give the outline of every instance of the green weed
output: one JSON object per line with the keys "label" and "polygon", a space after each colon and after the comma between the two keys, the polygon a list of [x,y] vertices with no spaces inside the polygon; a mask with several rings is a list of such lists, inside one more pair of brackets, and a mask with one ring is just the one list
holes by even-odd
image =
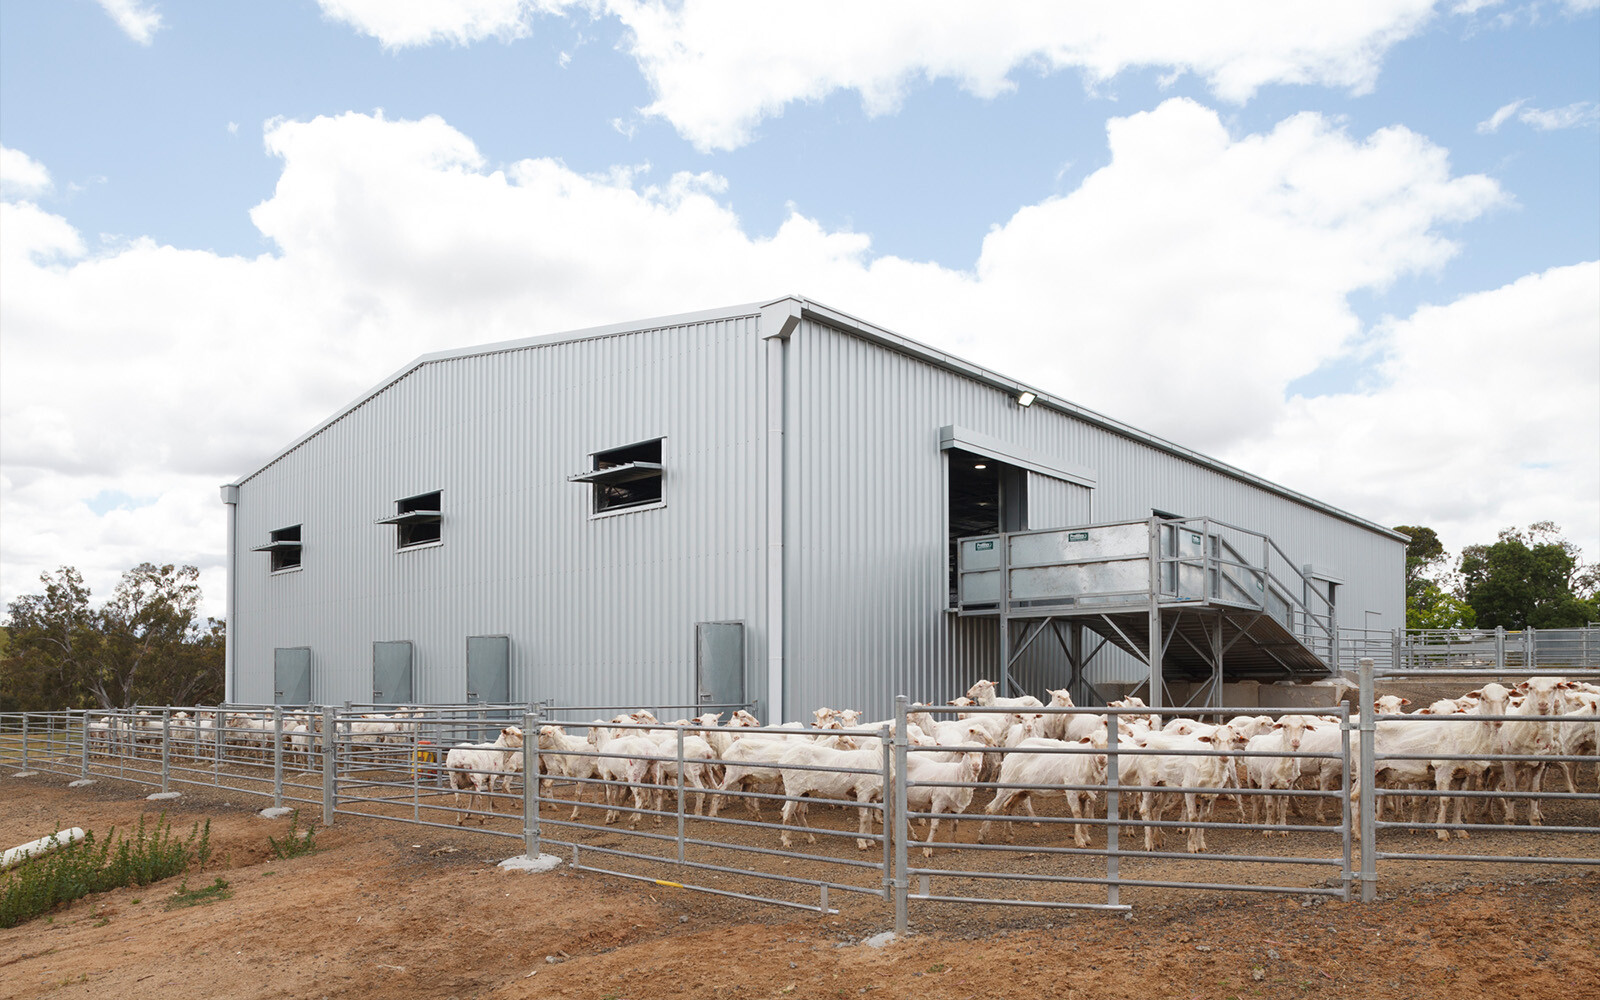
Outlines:
{"label": "green weed", "polygon": [[195,824],[187,838],[175,838],[164,812],[149,830],[142,816],[133,833],[119,837],[114,826],[103,841],[97,841],[92,830],[81,840],[25,862],[0,886],[0,928],[8,928],[51,911],[56,905],[99,892],[130,885],[147,885],[204,864],[210,859],[209,822]]}
{"label": "green weed", "polygon": [[302,834],[298,828],[299,809],[291,813],[291,821],[283,838],[279,839],[268,836],[269,844],[277,859],[284,860],[313,853],[318,849],[315,843],[316,826],[313,822]]}
{"label": "green weed", "polygon": [[171,910],[207,904],[232,897],[227,881],[218,876],[210,886],[191,890],[185,880],[165,905],[166,910]]}

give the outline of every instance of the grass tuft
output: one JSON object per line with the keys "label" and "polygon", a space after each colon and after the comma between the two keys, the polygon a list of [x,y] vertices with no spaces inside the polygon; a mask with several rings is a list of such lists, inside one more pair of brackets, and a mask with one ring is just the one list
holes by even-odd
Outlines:
{"label": "grass tuft", "polygon": [[165,910],[171,910],[207,904],[232,897],[228,882],[218,876],[211,885],[197,889],[189,889],[186,879],[165,905]]}

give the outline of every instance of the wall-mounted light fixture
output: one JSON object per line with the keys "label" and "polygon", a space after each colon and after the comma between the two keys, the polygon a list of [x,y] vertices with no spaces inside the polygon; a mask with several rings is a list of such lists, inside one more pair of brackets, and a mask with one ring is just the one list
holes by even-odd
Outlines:
{"label": "wall-mounted light fixture", "polygon": [[1023,391],[1017,396],[1017,400],[1018,405],[1025,408],[1031,406],[1036,399],[1036,394],[1031,391]]}

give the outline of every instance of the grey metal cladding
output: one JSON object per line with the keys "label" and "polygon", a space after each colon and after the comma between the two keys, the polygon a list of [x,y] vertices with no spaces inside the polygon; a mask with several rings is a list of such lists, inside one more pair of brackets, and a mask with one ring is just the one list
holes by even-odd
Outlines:
{"label": "grey metal cladding", "polygon": [[[562,704],[689,704],[695,701],[695,622],[745,622],[748,697],[765,703],[768,671],[768,354],[755,308],[523,342],[425,358],[302,438],[238,484],[233,642],[236,701],[271,702],[274,648],[312,648],[312,692],[319,701],[367,700],[372,692],[372,641],[406,639],[416,646],[415,698],[455,703],[466,699],[466,636],[509,635],[512,700],[553,698]],[[1047,397],[1022,409],[1010,383],[902,340],[850,330],[808,306],[783,351],[784,699],[791,720],[823,704],[888,716],[895,692],[941,702],[996,672],[997,623],[948,613],[944,428],[960,428],[963,442],[991,440],[1045,461],[1027,473],[1030,527],[1147,517],[1152,509],[1221,518],[1272,535],[1292,557],[1340,576],[1344,623],[1399,626],[1403,613],[1403,544],[1377,528],[1116,426]],[[591,453],[658,438],[662,439],[664,506],[591,517],[591,487],[567,479],[588,470]],[[437,490],[443,495],[442,543],[396,551],[395,528],[373,524],[403,498]],[[1064,680],[1059,647],[1047,636],[1023,654],[1015,673],[1035,694]],[[247,551],[292,523],[306,526],[302,570],[272,575],[266,555]],[[1097,681],[1138,675],[1129,657],[1103,655],[1089,676]],[[1094,488],[1040,470],[1092,470]]]}
{"label": "grey metal cladding", "polygon": [[[236,574],[236,701],[271,701],[272,649],[306,645],[316,650],[314,687],[320,700],[369,699],[372,640],[409,639],[417,645],[416,699],[451,703],[465,699],[465,636],[510,635],[513,699],[555,698],[566,704],[609,704],[623,697],[642,704],[694,702],[694,622],[740,620],[748,623],[751,662],[765,662],[765,543],[761,485],[764,466],[764,358],[752,315],[582,340],[554,342],[422,364],[306,438],[241,483],[237,536],[254,544],[283,523],[308,524],[304,572],[270,576],[264,555],[240,554]],[[590,518],[590,487],[566,480],[587,467],[590,452],[663,436],[666,504],[662,508]],[[396,552],[394,529],[372,523],[393,510],[395,498],[443,490],[442,544]],[[764,696],[764,676],[751,671],[752,698]]]}
{"label": "grey metal cladding", "polygon": [[[952,424],[1097,473],[1095,490],[1029,474],[1031,528],[1149,516],[1153,507],[1188,515],[1209,515],[1271,534],[1293,558],[1342,570],[1347,580],[1340,602],[1360,625],[1362,610],[1381,612],[1384,626],[1403,623],[1403,545],[1391,538],[1045,406],[1019,407],[1010,393],[881,346],[808,317],[791,341],[787,407],[787,697],[792,714],[813,706],[862,707],[874,718],[886,717],[895,692],[938,703],[963,692],[975,679],[996,674],[998,633],[993,619],[959,618],[945,611],[947,580],[941,428]],[[1046,635],[1019,660],[1017,674],[1034,694],[1065,681],[1059,644]],[[1108,649],[1089,673],[1094,682],[1138,677],[1133,659]]]}

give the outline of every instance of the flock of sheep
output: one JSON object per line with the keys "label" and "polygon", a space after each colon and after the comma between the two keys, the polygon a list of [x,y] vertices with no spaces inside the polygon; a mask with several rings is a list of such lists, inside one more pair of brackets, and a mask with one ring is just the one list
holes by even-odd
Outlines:
{"label": "flock of sheep", "polygon": [[[1167,812],[1177,810],[1189,853],[1204,851],[1218,797],[1231,798],[1240,820],[1268,835],[1288,835],[1290,805],[1323,821],[1329,801],[1341,815],[1345,739],[1339,717],[1309,714],[1242,716],[1215,722],[1150,713],[1136,697],[1111,703],[1112,713],[1075,708],[1067,691],[1049,691],[1050,700],[999,697],[993,682],[982,680],[949,706],[913,705],[907,717],[906,797],[909,814],[929,822],[921,843],[929,855],[943,817],[959,823],[981,790],[993,791],[977,839],[984,842],[999,819],[1011,841],[1016,810],[1036,819],[1035,800],[1064,798],[1077,847],[1090,847],[1089,825],[1103,825],[1111,717],[1116,727],[1116,785],[1137,810],[1147,852],[1158,849]],[[762,819],[762,801],[781,801],[781,843],[789,848],[794,827],[814,843],[806,805],[816,800],[858,808],[857,847],[872,846],[872,821],[896,779],[881,736],[895,721],[863,722],[860,711],[815,710],[812,728],[795,723],[765,728],[745,710],[662,723],[645,710],[592,721],[582,737],[546,724],[536,734],[543,797],[555,796],[554,781],[573,788],[571,820],[577,819],[590,785],[602,788],[606,825],[626,814],[631,829],[647,814],[660,824],[665,796],[681,787],[695,799],[694,815],[717,817],[729,798],[740,798],[751,818]],[[1437,811],[1429,822],[1441,840],[1466,836],[1464,815],[1471,806],[1481,819],[1491,803],[1461,791],[1499,790],[1500,823],[1514,823],[1520,799],[1532,824],[1542,823],[1539,794],[1549,766],[1560,766],[1569,792],[1576,792],[1570,758],[1596,754],[1600,736],[1600,687],[1554,677],[1535,677],[1510,687],[1495,682],[1405,715],[1406,699],[1378,698],[1376,785],[1388,790],[1377,802],[1396,801],[1411,823],[1421,823],[1424,802]],[[481,797],[508,790],[513,776],[523,771],[524,732],[508,725],[492,743],[466,743],[451,748],[442,763],[463,824]],[[175,753],[198,757],[220,741],[270,756],[275,738],[271,714],[250,712],[218,714],[175,712],[168,721]],[[385,748],[412,757],[422,721],[441,722],[417,709],[338,721],[341,742],[358,750]],[[134,744],[161,739],[161,717],[142,713],[90,723],[90,747],[125,737]],[[283,714],[284,754],[310,760],[321,748],[321,716],[290,711]]]}
{"label": "flock of sheep", "polygon": [[[1206,827],[1220,795],[1232,798],[1241,822],[1286,837],[1289,808],[1314,808],[1319,825],[1343,787],[1344,738],[1339,717],[1319,715],[1239,716],[1220,724],[1144,713],[1138,698],[1110,703],[1116,714],[1074,710],[1068,691],[1050,691],[1051,700],[997,697],[992,681],[977,682],[944,721],[920,704],[907,715],[907,808],[931,823],[921,842],[930,855],[941,817],[966,815],[978,790],[993,790],[977,840],[987,840],[993,822],[1021,808],[1034,818],[1034,799],[1063,797],[1075,821],[1093,818],[1107,781],[1109,714],[1117,716],[1117,785],[1136,800],[1147,852],[1159,848],[1165,814],[1179,808],[1189,853],[1204,851]],[[863,723],[855,710],[818,709],[812,726],[763,727],[747,712],[737,710],[723,727],[718,713],[661,725],[643,710],[589,723],[586,738],[549,724],[538,732],[539,764],[548,797],[553,779],[576,782],[572,819],[576,819],[588,784],[602,785],[608,824],[618,820],[624,797],[631,795],[630,828],[652,811],[660,822],[662,797],[679,784],[679,730],[682,734],[682,784],[714,818],[730,795],[740,797],[756,819],[764,796],[782,796],[782,844],[791,846],[791,827],[800,826],[814,843],[805,811],[808,800],[852,803],[859,809],[858,848],[870,848],[871,823],[886,792],[882,728],[893,730],[893,720]],[[1513,687],[1493,683],[1405,716],[1401,697],[1378,699],[1376,783],[1391,791],[1377,801],[1424,789],[1432,794],[1400,798],[1417,824],[1424,800],[1435,800],[1437,836],[1449,840],[1448,810],[1459,828],[1467,802],[1486,809],[1486,801],[1459,792],[1501,789],[1502,823],[1515,822],[1518,798],[1526,800],[1529,823],[1542,823],[1538,794],[1549,762],[1538,758],[1594,755],[1600,733],[1600,687],[1556,678],[1536,677]],[[520,769],[521,731],[506,729],[494,759],[477,759],[487,773]],[[1073,822],[1076,846],[1091,846],[1086,822]],[[1570,792],[1575,790],[1571,761],[1558,760]]]}

